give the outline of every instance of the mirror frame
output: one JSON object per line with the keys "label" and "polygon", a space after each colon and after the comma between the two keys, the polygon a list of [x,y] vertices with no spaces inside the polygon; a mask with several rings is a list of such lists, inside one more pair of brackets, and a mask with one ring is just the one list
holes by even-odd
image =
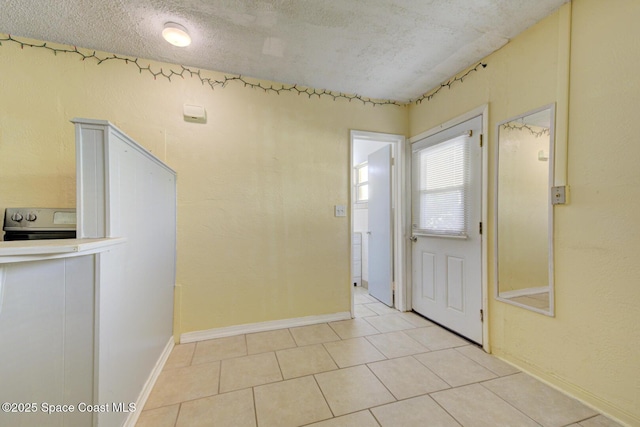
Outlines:
{"label": "mirror frame", "polygon": [[[555,162],[556,136],[555,132],[556,122],[556,103],[551,103],[535,109],[499,122],[496,126],[495,147],[495,153],[494,216],[494,223],[495,227],[494,238],[494,277],[495,299],[499,301],[552,317],[555,317],[555,308],[554,259],[554,207],[551,201],[551,194],[552,188],[555,184]],[[545,310],[514,301],[508,298],[501,297],[499,289],[499,258],[498,235],[499,214],[498,210],[499,192],[499,169],[500,127],[506,123],[518,120],[530,115],[543,111],[548,109],[550,110],[551,119],[550,122],[549,149],[548,212],[548,243],[549,247],[548,264],[549,309]]]}

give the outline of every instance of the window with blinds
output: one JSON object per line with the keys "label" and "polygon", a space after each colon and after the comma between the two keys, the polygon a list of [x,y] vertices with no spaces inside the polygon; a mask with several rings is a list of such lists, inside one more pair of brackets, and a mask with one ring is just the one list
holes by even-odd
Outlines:
{"label": "window with blinds", "polygon": [[469,162],[468,134],[460,136],[422,149],[413,154],[418,156],[418,199],[417,226],[418,230],[427,234],[462,237],[467,236],[468,231]]}

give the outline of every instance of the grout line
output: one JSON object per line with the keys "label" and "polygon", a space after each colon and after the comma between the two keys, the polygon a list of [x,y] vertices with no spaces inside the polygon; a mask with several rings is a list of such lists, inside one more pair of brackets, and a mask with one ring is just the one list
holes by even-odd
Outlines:
{"label": "grout line", "polygon": [[259,424],[258,425],[257,407],[255,395],[255,387],[251,387],[252,393],[253,402],[254,412],[255,425],[258,426]]}
{"label": "grout line", "polygon": [[179,418],[180,413],[182,408],[182,402],[180,402],[179,405],[178,410],[176,414],[176,418],[175,419],[173,425],[175,427],[177,426],[177,422]]}
{"label": "grout line", "polygon": [[316,377],[316,374],[312,374],[311,376],[312,376],[317,386],[320,391],[327,406],[329,408],[333,418],[337,417],[336,416],[327,399],[325,394],[320,385]]}
{"label": "grout line", "polygon": [[[369,364],[365,364],[366,367],[373,375],[385,388],[395,400],[396,402],[400,400],[396,397],[396,396],[387,386],[383,381],[382,379],[378,377],[375,373],[369,366]],[[385,404],[391,403],[395,403],[393,402],[389,402]],[[372,363],[378,363],[376,362],[369,362]],[[384,361],[380,361],[378,362],[382,362]],[[381,406],[383,405],[379,405],[377,406]]]}
{"label": "grout line", "polygon": [[478,385],[479,385],[490,392],[508,405],[515,409],[517,411],[521,413],[526,417],[530,419],[535,423],[539,425],[542,425],[539,423],[530,416],[500,396],[495,393],[491,390],[483,385],[483,383],[478,383]]}
{"label": "grout line", "polygon": [[435,399],[430,395],[428,395],[431,400],[438,406],[447,414],[457,423],[461,426],[463,426],[462,421],[459,420],[445,408]]}
{"label": "grout line", "polygon": [[218,395],[221,394],[221,383],[222,365],[222,360],[220,360],[219,362],[218,360],[219,366],[218,385],[217,389],[217,393]]}
{"label": "grout line", "polygon": [[273,351],[274,357],[275,358],[278,365],[278,366],[282,380],[280,381],[285,381],[285,379],[279,359],[276,351]]}
{"label": "grout line", "polygon": [[465,365],[476,366],[486,371],[490,374],[495,377],[476,381],[469,383],[461,385],[461,386],[465,385],[478,383],[492,380],[500,378],[500,376],[488,368],[472,359],[459,352],[455,347],[450,348],[438,350],[434,352],[441,352],[450,350],[453,351],[465,359],[464,363]]}
{"label": "grout line", "polygon": [[244,339],[245,343],[245,346],[246,352],[245,356],[248,356],[249,354],[249,349],[247,337],[248,334],[243,334]]}
{"label": "grout line", "polygon": [[[335,359],[331,353],[325,345],[329,343],[323,343],[320,345],[322,345],[325,351],[329,356],[337,368],[337,370],[344,369],[340,367]],[[345,341],[343,340],[341,339],[341,341]],[[334,369],[333,371],[335,371]],[[328,372],[330,372],[329,370]]]}
{"label": "grout line", "polygon": [[[294,328],[288,328],[289,333],[292,338],[294,343],[295,343],[296,347],[301,347],[301,346],[298,342],[298,341],[295,336],[292,332],[292,331],[290,330]],[[297,328],[301,328],[306,326],[298,326],[300,327],[295,327]],[[312,325],[307,325],[310,326],[314,326]]]}
{"label": "grout line", "polygon": [[197,352],[199,342],[196,342],[189,363],[187,366],[193,366],[193,361],[195,358],[196,350]]}
{"label": "grout line", "polygon": [[371,410],[371,408],[368,408],[367,410],[371,415],[376,423],[381,427],[382,425],[380,421],[379,421],[375,415]]}
{"label": "grout line", "polygon": [[584,421],[590,420],[596,418],[600,416],[602,416],[606,418],[603,414],[599,413],[593,416],[588,417],[584,419],[579,420],[572,423],[566,425],[568,426],[572,424],[578,424],[583,422]]}
{"label": "grout line", "polygon": [[[441,376],[418,359],[415,356],[417,355],[413,355],[409,356],[412,357],[422,366],[432,373],[450,387],[447,389],[439,390],[428,393],[427,394],[435,393],[439,391],[448,390],[455,388],[456,388],[449,383]],[[434,351],[429,351],[431,352],[427,352],[427,353],[431,353]],[[424,353],[419,353],[422,354],[426,354]]]}

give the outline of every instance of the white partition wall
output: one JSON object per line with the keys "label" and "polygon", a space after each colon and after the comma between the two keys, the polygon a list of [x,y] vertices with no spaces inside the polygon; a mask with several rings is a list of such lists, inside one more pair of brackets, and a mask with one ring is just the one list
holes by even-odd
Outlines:
{"label": "white partition wall", "polygon": [[[102,255],[97,269],[98,285],[96,292],[96,374],[95,389],[96,403],[133,402],[143,403],[153,378],[172,344],[173,310],[173,296],[175,281],[176,215],[176,173],[106,120],[73,119],[76,129],[78,238],[123,237],[127,242]],[[129,415],[120,411],[98,414],[98,426],[121,426]]]}
{"label": "white partition wall", "polygon": [[26,411],[0,411],[0,426],[50,426],[82,427],[91,425],[93,414],[79,412],[50,414],[46,412],[43,403],[57,404],[85,402],[92,403],[94,366],[93,343],[93,299],[94,255],[89,255],[65,258],[32,260],[21,262],[14,258],[8,263],[4,263],[6,257],[1,254],[0,260],[0,356],[0,402],[32,402]]}

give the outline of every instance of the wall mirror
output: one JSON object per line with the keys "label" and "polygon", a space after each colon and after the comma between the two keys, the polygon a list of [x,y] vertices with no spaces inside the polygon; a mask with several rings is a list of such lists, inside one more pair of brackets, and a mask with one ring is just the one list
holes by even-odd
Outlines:
{"label": "wall mirror", "polygon": [[554,316],[553,265],[553,208],[551,202],[551,189],[554,181],[553,172],[555,105],[549,105],[499,123],[497,127],[496,229],[496,296],[498,300],[551,316]]}

